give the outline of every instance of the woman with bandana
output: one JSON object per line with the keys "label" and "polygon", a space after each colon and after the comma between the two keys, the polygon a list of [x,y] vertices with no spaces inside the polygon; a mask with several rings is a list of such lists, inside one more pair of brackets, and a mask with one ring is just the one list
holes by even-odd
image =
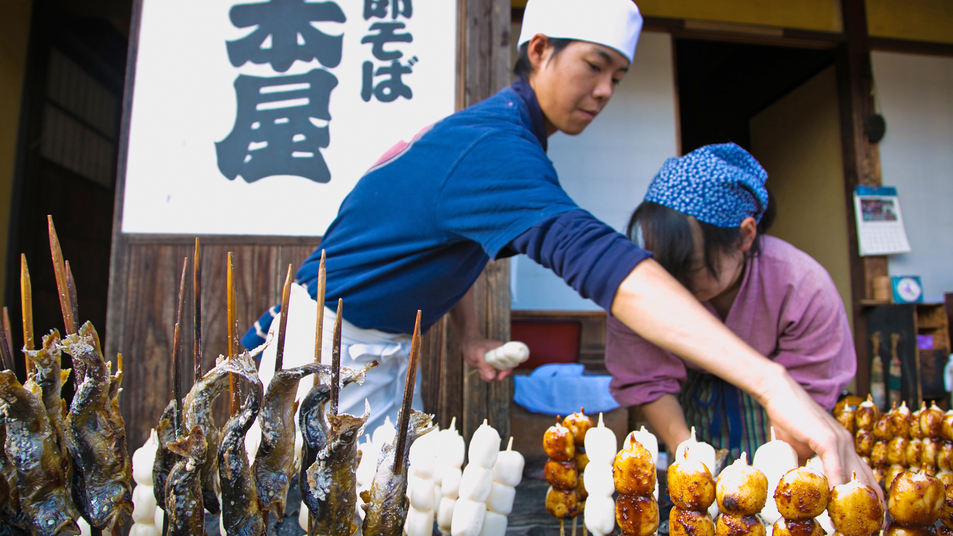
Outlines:
{"label": "woman with bandana", "polygon": [[[839,293],[827,272],[812,257],[779,239],[765,234],[774,217],[774,206],[765,188],[766,172],[743,148],[731,143],[702,147],[682,157],[668,159],[650,185],[646,197],[633,214],[628,229],[629,238],[654,254],[654,258],[695,297],[713,317],[761,354],[786,369],[820,407],[829,410],[855,374],[856,358],[848,321]],[[606,361],[613,378],[610,389],[620,405],[639,407],[671,452],[690,435],[689,427],[694,426],[700,439],[718,448],[727,448],[734,459],[744,450],[750,455],[770,438],[771,417],[754,398],[695,363],[687,362],[636,334],[615,317],[608,320]],[[813,454],[811,447],[790,438],[780,426],[777,434],[794,445],[803,459]]]}
{"label": "woman with bandana", "polygon": [[[372,411],[368,426],[373,428],[389,414],[393,421],[400,405],[415,314],[420,309],[424,331],[447,313],[462,334],[461,356],[488,381],[503,379],[510,371],[498,372],[485,362],[484,353],[503,344],[483,338],[477,326],[471,287],[489,260],[524,254],[558,274],[581,295],[592,299],[644,338],[725,379],[761,402],[777,425],[821,454],[831,482],[840,484],[854,471],[872,483],[870,471],[853,450],[853,438],[781,368],[741,341],[712,316],[646,252],[575,204],[561,187],[546,150],[548,136],[560,131],[571,135],[580,134],[603,109],[632,62],[643,20],[632,0],[529,0],[525,9],[516,68],[517,82],[494,95],[423,130],[412,141],[395,146],[357,182],[326,232],[321,246],[327,253],[327,304],[343,298],[342,366],[360,367],[373,358],[381,365],[369,372],[363,386],[348,386],[340,392],[340,411],[360,414],[368,398]],[[292,311],[314,311],[320,250],[300,266],[290,302]],[[312,359],[314,342],[313,321],[293,330],[292,326],[303,313],[290,314],[284,354],[287,367]],[[276,311],[266,313],[243,340],[247,348],[261,343]],[[263,382],[275,359],[272,347],[262,357]],[[335,312],[326,308],[324,326],[330,330]],[[418,395],[413,406],[422,406]]]}

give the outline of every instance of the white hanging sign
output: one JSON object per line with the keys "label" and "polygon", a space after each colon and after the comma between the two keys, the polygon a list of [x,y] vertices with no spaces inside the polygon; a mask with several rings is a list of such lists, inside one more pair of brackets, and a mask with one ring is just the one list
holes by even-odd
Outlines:
{"label": "white hanging sign", "polygon": [[454,111],[456,39],[456,0],[337,0],[333,1],[277,0],[250,2],[231,0],[143,0],[138,41],[126,168],[122,231],[128,233],[278,235],[321,236],[357,180],[387,149]]}

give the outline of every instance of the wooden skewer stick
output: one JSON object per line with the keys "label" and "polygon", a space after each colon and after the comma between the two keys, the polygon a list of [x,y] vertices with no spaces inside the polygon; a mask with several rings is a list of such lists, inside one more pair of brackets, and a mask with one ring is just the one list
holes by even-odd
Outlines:
{"label": "wooden skewer stick", "polygon": [[283,356],[285,345],[286,330],[290,306],[290,296],[292,280],[292,265],[289,264],[285,281],[283,287],[281,301],[281,314],[280,318],[276,352],[275,373],[283,368]]}
{"label": "wooden skewer stick", "polygon": [[565,520],[562,518],[560,518],[560,536],[565,536]]}
{"label": "wooden skewer stick", "polygon": [[[314,359],[316,363],[322,363],[322,358],[323,332],[326,283],[326,260],[325,251],[322,249],[318,275],[316,296],[317,310]],[[313,377],[313,385],[318,385],[320,381],[319,375],[315,374]]]}
{"label": "wooden skewer stick", "polygon": [[70,300],[62,252],[60,245],[51,216],[48,216],[48,222],[49,238],[56,282],[61,309],[64,321],[64,325],[67,335],[71,335],[76,333],[75,317],[73,315],[73,308],[69,301]]}
{"label": "wooden skewer stick", "polygon": [[[35,350],[32,307],[32,286],[26,259],[25,254],[21,254],[21,273],[20,278],[21,300],[21,312],[23,331],[24,347],[28,350]],[[24,354],[26,377],[28,378],[32,377],[32,362],[29,356]]]}
{"label": "wooden skewer stick", "polygon": [[[227,256],[227,276],[226,280],[227,290],[227,304],[228,342],[227,346],[228,358],[231,359],[237,355],[239,343],[237,333],[237,311],[234,278],[233,257],[230,251]],[[229,387],[230,415],[234,415],[239,410],[240,406],[235,378],[236,375],[229,373]]]}
{"label": "wooden skewer stick", "polygon": [[6,328],[6,326],[0,325],[0,361],[2,361],[2,365],[6,370],[15,371],[11,348],[9,341],[9,334]]}
{"label": "wooden skewer stick", "polygon": [[511,435],[509,438],[506,450],[511,452],[514,439],[515,438]]}
{"label": "wooden skewer stick", "polygon": [[203,365],[201,349],[202,334],[201,323],[201,271],[199,239],[196,236],[193,259],[193,276],[192,280],[193,286],[193,356],[194,382],[198,382],[201,378],[203,374]]}
{"label": "wooden skewer stick", "polygon": [[576,535],[577,525],[578,515],[577,517],[573,517],[572,530],[571,534],[574,536]]}
{"label": "wooden skewer stick", "polygon": [[186,278],[188,271],[188,258],[186,257],[183,262],[183,266],[180,280],[176,318],[174,326],[172,357],[172,380],[173,396],[175,405],[174,420],[175,431],[177,436],[181,435],[183,431],[182,414],[182,390],[181,367],[181,326],[184,315],[185,302]]}
{"label": "wooden skewer stick", "polygon": [[402,407],[400,411],[397,440],[393,471],[397,474],[402,466],[411,410],[411,406],[414,392],[416,374],[421,344],[420,326],[421,320],[421,311],[418,309],[411,345],[409,361],[405,383]]}
{"label": "wooden skewer stick", "polygon": [[7,339],[8,346],[8,350],[12,357],[13,353],[13,348],[12,329],[8,309],[5,305],[3,308],[3,326]]}
{"label": "wooden skewer stick", "polygon": [[79,316],[77,294],[75,280],[72,274],[69,261],[65,261],[64,266],[68,293],[70,301],[71,313],[75,321],[78,322],[80,317]]}
{"label": "wooden skewer stick", "polygon": [[331,407],[330,411],[333,416],[338,414],[340,388],[340,363],[341,337],[343,306],[343,300],[339,298],[338,302],[335,321],[333,330],[331,372],[330,401]]}

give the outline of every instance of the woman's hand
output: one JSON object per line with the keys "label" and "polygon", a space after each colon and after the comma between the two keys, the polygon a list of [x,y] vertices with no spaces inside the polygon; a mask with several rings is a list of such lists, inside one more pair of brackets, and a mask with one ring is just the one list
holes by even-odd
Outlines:
{"label": "woman's hand", "polygon": [[684,413],[676,396],[669,394],[664,394],[659,398],[640,407],[643,413],[653,430],[665,443],[670,456],[669,463],[675,463],[675,453],[679,444],[691,437],[690,429],[687,425]]}

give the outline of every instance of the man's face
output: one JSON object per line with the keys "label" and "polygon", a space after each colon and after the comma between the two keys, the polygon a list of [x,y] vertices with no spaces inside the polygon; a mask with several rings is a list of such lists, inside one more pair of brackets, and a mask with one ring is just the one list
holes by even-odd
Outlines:
{"label": "man's face", "polygon": [[[608,103],[616,87],[627,71],[629,64],[627,58],[614,49],[584,41],[573,41],[557,54],[545,36],[536,36],[530,43],[530,59],[536,69],[529,80],[545,117],[548,135],[560,130],[571,135],[580,134]],[[543,37],[542,48],[532,49],[541,46],[534,40]]]}

